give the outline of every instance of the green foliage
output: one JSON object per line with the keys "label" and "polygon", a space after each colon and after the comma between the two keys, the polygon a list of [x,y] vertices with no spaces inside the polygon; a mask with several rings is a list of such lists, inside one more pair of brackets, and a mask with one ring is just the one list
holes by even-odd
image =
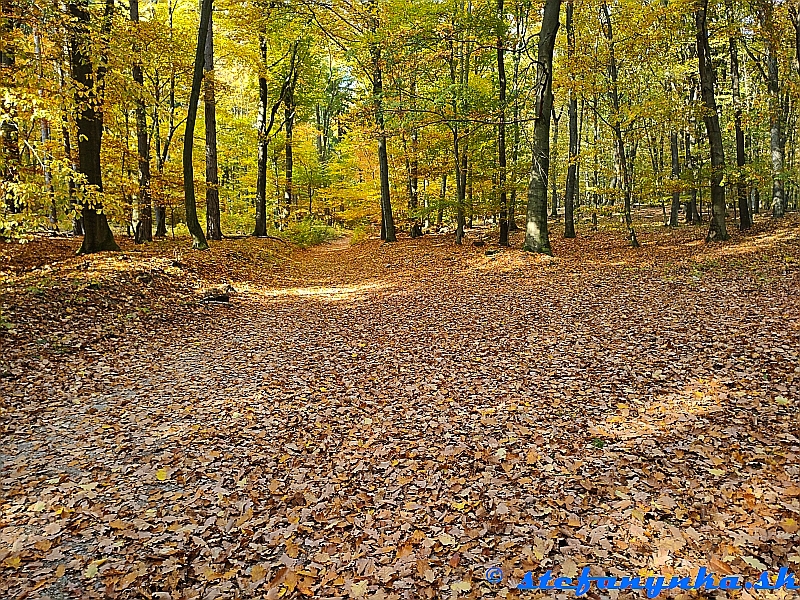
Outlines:
{"label": "green foliage", "polygon": [[299,247],[306,248],[323,243],[328,242],[341,237],[341,232],[332,227],[315,221],[311,219],[305,219],[301,221],[293,224],[284,233],[284,237]]}
{"label": "green foliage", "polygon": [[356,245],[364,242],[369,239],[375,235],[374,227],[371,225],[358,225],[353,229],[350,240],[351,245]]}

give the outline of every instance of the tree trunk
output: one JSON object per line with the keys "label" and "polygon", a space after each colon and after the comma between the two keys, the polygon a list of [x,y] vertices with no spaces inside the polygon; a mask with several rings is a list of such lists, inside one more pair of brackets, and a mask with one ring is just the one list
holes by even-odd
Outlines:
{"label": "tree trunk", "polygon": [[[740,95],[740,79],[737,40],[732,34],[729,38],[730,68],[730,73],[734,111],[735,138],[737,167],[739,171],[736,178],[736,184],[739,213],[740,230],[746,230],[752,227],[752,219],[749,208],[747,185],[743,180],[744,175],[743,170],[746,163],[744,130],[742,124],[742,117],[743,113]],[[732,24],[734,20],[732,1],[727,0],[726,5],[729,23]]]}
{"label": "tree trunk", "polygon": [[[91,38],[88,0],[81,0],[68,4],[68,11],[72,20],[70,42],[72,74],[78,89],[75,95],[77,110],[76,120],[78,144],[78,168],[90,193],[86,195],[81,209],[84,238],[78,253],[83,254],[119,250],[108,223],[99,194],[103,191],[100,156],[103,130],[103,115],[102,111],[104,83],[107,62],[105,47],[96,71],[93,67],[88,46]],[[114,0],[106,0],[104,20],[101,30],[101,43],[105,44],[110,31]]]}
{"label": "tree trunk", "polygon": [[[566,183],[564,204],[565,212],[565,228],[564,237],[568,239],[576,237],[574,222],[574,210],[577,182],[578,155],[580,138],[578,128],[577,93],[572,88],[569,92],[568,108],[569,150],[569,160]],[[568,0],[566,7],[566,21],[568,56],[568,62],[572,63],[575,55],[575,35],[573,23],[574,1]]]}
{"label": "tree trunk", "polygon": [[[455,241],[460,245],[463,241],[464,235],[465,217],[466,186],[468,163],[468,152],[466,147],[461,152],[458,137],[458,130],[456,127],[454,136],[455,170],[457,189],[457,221]],[[465,137],[466,139],[467,133],[465,130]],[[465,138],[465,145],[468,145]]]}
{"label": "tree trunk", "polygon": [[[152,242],[153,234],[152,204],[151,200],[150,145],[148,136],[146,116],[146,107],[144,99],[144,82],[138,44],[134,44],[133,52],[134,63],[132,69],[132,76],[136,85],[135,110],[137,141],[139,194],[138,195],[138,208],[139,220],[135,230],[135,243]],[[130,0],[130,19],[138,28],[139,18],[139,0]]]}
{"label": "tree trunk", "polygon": [[217,156],[216,115],[213,30],[213,9],[209,19],[207,36],[204,51],[204,110],[205,132],[206,182],[206,233],[209,240],[222,240],[220,214],[218,164]]}
{"label": "tree trunk", "polygon": [[294,192],[293,185],[294,181],[293,174],[293,142],[294,122],[296,111],[293,89],[288,91],[285,103],[284,117],[285,129],[285,174],[284,207],[287,219],[291,213],[293,196]]}
{"label": "tree trunk", "polygon": [[601,17],[604,33],[609,45],[609,53],[608,72],[611,85],[609,95],[613,111],[611,125],[614,136],[618,163],[621,173],[624,197],[624,216],[630,242],[633,247],[640,247],[632,223],[631,209],[632,199],[632,186],[631,165],[629,165],[620,120],[620,96],[618,86],[618,69],[615,50],[615,41],[609,6],[603,1],[601,7]]}
{"label": "tree trunk", "polygon": [[547,218],[547,197],[550,149],[550,118],[553,104],[552,83],[552,67],[554,46],[559,23],[561,0],[546,0],[539,38],[537,63],[541,71],[536,92],[536,108],[533,141],[533,163],[528,192],[528,201],[526,219],[526,235],[523,250],[552,255],[549,240]]}
{"label": "tree trunk", "polygon": [[201,88],[205,58],[205,48],[214,0],[202,0],[201,9],[191,91],[188,107],[188,112],[184,137],[183,156],[183,169],[186,216],[186,223],[193,240],[193,248],[201,251],[209,248],[204,234],[197,217],[193,162],[194,131]]}
{"label": "tree trunk", "polygon": [[779,93],[779,73],[778,60],[771,44],[768,44],[769,52],[767,65],[770,121],[770,150],[773,182],[772,189],[772,213],[774,218],[782,218],[785,213],[785,189],[783,180],[784,158],[784,151],[782,141],[782,111]]}
{"label": "tree trunk", "polygon": [[673,130],[670,135],[671,163],[672,168],[671,172],[673,181],[674,188],[672,194],[672,200],[669,221],[669,227],[679,227],[679,213],[681,197],[681,193],[677,187],[680,180],[679,140],[677,131]]}
{"label": "tree trunk", "polygon": [[440,200],[439,206],[437,214],[437,219],[436,224],[437,230],[441,228],[443,223],[443,218],[444,206],[446,198],[447,180],[447,173],[442,174],[442,180]]}
{"label": "tree trunk", "polygon": [[507,167],[506,146],[506,97],[507,87],[505,65],[505,21],[504,0],[498,0],[497,52],[499,97],[498,134],[498,185],[499,191],[500,225],[499,246],[508,246],[509,242],[508,237],[509,231],[508,208],[506,185],[507,176],[506,171]]}
{"label": "tree trunk", "polygon": [[[383,87],[381,57],[380,47],[376,43],[371,45],[372,65],[374,115],[378,134],[378,152],[381,196],[381,214],[382,218],[381,237],[384,241],[392,243],[397,241],[391,205],[387,142],[383,109]],[[377,22],[372,29],[374,33],[377,29]]]}
{"label": "tree trunk", "polygon": [[705,109],[703,116],[709,140],[712,173],[711,178],[711,212],[710,227],[705,241],[723,241],[729,238],[726,227],[726,211],[725,190],[722,184],[725,166],[724,150],[715,97],[715,73],[713,69],[712,58],[708,39],[707,18],[707,10],[708,0],[700,0],[695,16],[697,36],[697,51],[699,63],[699,73],[702,99]]}
{"label": "tree trunk", "polygon": [[[262,72],[259,77],[259,98],[257,124],[258,138],[258,147],[255,226],[254,235],[262,237],[267,236],[266,189],[268,153],[267,122],[268,88],[266,74]],[[262,67],[266,67],[267,51],[267,43],[266,38],[263,34],[260,38],[260,46]]]}
{"label": "tree trunk", "polygon": [[551,150],[552,155],[551,158],[551,189],[550,193],[551,199],[551,208],[550,217],[554,219],[558,218],[558,211],[559,203],[557,186],[558,184],[558,167],[559,161],[558,148],[559,126],[560,120],[563,113],[563,105],[561,109],[557,114],[553,108],[552,120],[553,118],[553,130]]}
{"label": "tree trunk", "polygon": [[410,207],[414,212],[419,206],[419,160],[418,155],[419,133],[415,127],[411,133],[411,149],[410,172]]}
{"label": "tree trunk", "polygon": [[3,37],[3,42],[0,48],[0,71],[6,71],[6,75],[3,79],[4,88],[0,102],[0,150],[0,190],[3,194],[4,203],[7,211],[13,214],[22,212],[22,208],[17,188],[21,155],[19,147],[19,126],[17,120],[17,101],[13,89],[14,72],[16,68],[16,46],[14,40],[14,30],[17,26],[14,11],[15,7],[19,5],[12,0],[3,0],[0,4],[0,33]]}

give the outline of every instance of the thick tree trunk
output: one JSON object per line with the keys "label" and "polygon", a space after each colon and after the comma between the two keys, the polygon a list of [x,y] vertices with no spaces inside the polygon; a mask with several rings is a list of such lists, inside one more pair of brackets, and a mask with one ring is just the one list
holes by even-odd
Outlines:
{"label": "thick tree trunk", "polygon": [[552,83],[552,72],[553,52],[558,28],[561,0],[546,0],[539,38],[537,63],[542,71],[537,79],[541,81],[536,92],[536,115],[534,123],[533,148],[533,163],[528,192],[528,200],[526,220],[526,235],[523,249],[530,252],[552,254],[549,239],[547,219],[547,197],[550,149],[550,118],[553,104]]}
{"label": "thick tree trunk", "polygon": [[[138,198],[138,208],[139,220],[135,232],[135,243],[152,242],[153,234],[152,204],[151,200],[150,145],[148,136],[146,116],[146,107],[144,99],[144,81],[138,46],[136,43],[133,48],[134,62],[132,69],[132,76],[136,86],[135,110],[137,141],[139,191]],[[139,0],[130,0],[130,18],[133,23],[139,25]]]}
{"label": "thick tree trunk", "polygon": [[189,102],[183,149],[183,169],[186,216],[186,223],[193,240],[193,248],[200,250],[208,250],[208,245],[204,234],[197,217],[193,160],[194,133],[200,96],[205,58],[205,48],[214,0],[203,0],[201,6],[200,20],[194,66],[191,92]]}
{"label": "thick tree trunk", "polygon": [[671,163],[671,170],[673,185],[676,186],[672,193],[672,200],[669,221],[669,227],[679,227],[679,214],[681,197],[681,193],[677,187],[680,179],[679,141],[677,131],[673,130],[670,135]]}
{"label": "thick tree trunk", "polygon": [[[3,155],[0,159],[0,191],[3,195],[3,201],[8,212],[13,214],[23,211],[17,188],[21,155],[19,147],[19,128],[17,114],[17,102],[12,83],[0,93],[0,113],[3,117],[0,121],[0,151]],[[14,30],[17,26],[15,16],[17,3],[12,0],[1,0],[0,5],[0,33],[3,37],[0,47],[0,70],[5,71],[4,83],[14,81],[13,72],[16,68],[16,48],[14,40]]]}
{"label": "thick tree trunk", "polygon": [[508,246],[509,242],[508,238],[509,230],[508,207],[506,185],[507,175],[506,138],[506,97],[507,87],[505,65],[505,19],[504,0],[498,0],[498,10],[497,53],[499,96],[498,134],[498,184],[499,192],[500,224],[499,245]]}
{"label": "thick tree trunk", "polygon": [[701,97],[705,106],[704,119],[709,140],[711,160],[711,212],[710,227],[705,241],[723,241],[729,238],[726,227],[726,211],[725,190],[722,184],[725,166],[724,150],[715,96],[715,73],[713,69],[712,58],[708,39],[707,18],[707,10],[708,0],[701,0],[695,14],[697,38],[697,52],[699,63],[699,73],[701,88]]}
{"label": "thick tree trunk", "polygon": [[204,52],[204,111],[205,133],[206,181],[206,229],[207,239],[222,240],[220,217],[219,187],[216,126],[216,110],[214,60],[213,27],[213,9],[209,23]]}
{"label": "thick tree trunk", "polygon": [[[76,120],[78,144],[78,168],[90,193],[86,195],[81,209],[84,238],[78,253],[82,254],[118,250],[99,196],[103,190],[100,158],[103,129],[103,115],[101,109],[103,101],[103,87],[107,61],[104,48],[98,68],[94,69],[91,61],[89,45],[91,39],[88,0],[69,3],[68,11],[72,20],[70,42],[72,74],[77,86],[75,101],[77,108]],[[106,0],[104,22],[101,28],[101,43],[105,43],[110,31],[114,0]]]}

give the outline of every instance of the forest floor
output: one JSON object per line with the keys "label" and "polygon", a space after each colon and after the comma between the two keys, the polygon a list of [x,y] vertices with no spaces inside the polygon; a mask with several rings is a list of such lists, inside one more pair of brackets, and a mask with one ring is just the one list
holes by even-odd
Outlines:
{"label": "forest floor", "polygon": [[[641,229],[642,249],[630,249],[619,231],[585,232],[568,242],[553,233],[554,259],[489,247],[454,246],[451,236],[431,236],[387,246],[374,239],[352,247],[345,240],[300,251],[271,240],[229,240],[204,253],[189,252],[186,240],[162,241],[139,249],[125,241],[122,253],[76,258],[77,240],[43,240],[0,248],[0,598],[476,598],[551,597],[514,588],[527,570],[574,576],[584,565],[607,575],[690,574],[703,565],[717,573],[752,576],[787,565],[799,571],[800,489],[800,220],[795,215],[778,224],[762,219],[753,232],[724,244],[705,246],[701,229]],[[202,290],[228,284],[236,290],[229,304],[202,304]],[[485,569],[496,564],[505,572],[502,584],[486,583]],[[759,592],[759,598],[781,598],[793,592]]]}

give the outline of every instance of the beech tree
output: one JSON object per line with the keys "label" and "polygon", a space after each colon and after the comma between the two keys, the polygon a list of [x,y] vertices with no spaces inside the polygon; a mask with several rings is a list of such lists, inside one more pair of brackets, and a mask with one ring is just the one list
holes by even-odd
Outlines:
{"label": "beech tree", "polygon": [[550,152],[550,119],[553,105],[552,78],[553,53],[556,35],[559,28],[559,20],[561,0],[546,0],[539,38],[537,61],[536,103],[533,142],[533,166],[528,191],[527,222],[524,249],[531,252],[552,254],[549,238],[547,218],[547,198]]}

